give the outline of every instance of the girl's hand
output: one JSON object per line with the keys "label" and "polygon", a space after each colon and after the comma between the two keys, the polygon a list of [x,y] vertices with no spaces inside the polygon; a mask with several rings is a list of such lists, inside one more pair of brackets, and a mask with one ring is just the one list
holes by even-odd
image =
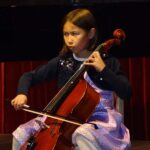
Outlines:
{"label": "girl's hand", "polygon": [[92,66],[98,71],[101,72],[105,67],[106,66],[104,62],[99,53],[100,52],[93,52],[90,56],[84,63],[85,65]]}
{"label": "girl's hand", "polygon": [[20,94],[16,96],[11,102],[12,106],[17,110],[21,109],[27,102],[27,96],[23,94]]}

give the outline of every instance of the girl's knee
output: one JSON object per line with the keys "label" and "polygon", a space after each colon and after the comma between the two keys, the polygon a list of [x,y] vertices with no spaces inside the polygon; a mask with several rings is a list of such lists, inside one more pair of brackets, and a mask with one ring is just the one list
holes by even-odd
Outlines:
{"label": "girl's knee", "polygon": [[13,136],[12,143],[12,150],[20,150],[21,146],[19,142],[20,141],[16,141],[18,140],[14,137]]}
{"label": "girl's knee", "polygon": [[76,143],[79,150],[84,150],[82,149],[87,150],[102,150],[99,148],[97,148],[99,147],[93,144],[95,143],[93,143],[84,137],[80,135],[79,134],[76,138]]}

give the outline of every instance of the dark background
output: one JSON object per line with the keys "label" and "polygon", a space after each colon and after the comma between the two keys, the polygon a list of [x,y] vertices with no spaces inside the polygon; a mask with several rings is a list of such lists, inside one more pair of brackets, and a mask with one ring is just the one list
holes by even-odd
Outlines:
{"label": "dark background", "polygon": [[78,0],[74,1],[64,0],[23,0],[14,0],[10,1],[6,0],[1,0],[0,3],[0,61],[25,60],[38,60],[49,59],[54,56],[56,56],[61,48],[62,42],[61,28],[60,27],[62,18],[66,13],[74,8],[81,7],[85,7],[91,9],[97,19],[100,35],[99,39],[100,43],[112,38],[113,31],[117,28],[121,28],[125,31],[126,35],[126,41],[124,45],[121,50],[116,48],[115,50],[112,49],[111,53],[118,57],[129,57],[150,56],[150,43],[149,39],[150,33],[150,4],[148,1],[136,0],[118,1],[120,0],[104,0],[106,1],[98,0]]}

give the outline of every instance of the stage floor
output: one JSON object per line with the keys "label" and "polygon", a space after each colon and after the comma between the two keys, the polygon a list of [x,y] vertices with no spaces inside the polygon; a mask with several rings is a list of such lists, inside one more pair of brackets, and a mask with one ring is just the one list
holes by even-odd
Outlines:
{"label": "stage floor", "polygon": [[150,150],[150,141],[145,141],[135,140],[137,141],[132,141],[132,149],[130,150]]}
{"label": "stage floor", "polygon": [[[12,135],[10,134],[0,134],[0,150],[11,150],[12,139]],[[145,141],[135,140],[137,141],[132,141],[132,149],[130,150],[150,150],[150,141]]]}

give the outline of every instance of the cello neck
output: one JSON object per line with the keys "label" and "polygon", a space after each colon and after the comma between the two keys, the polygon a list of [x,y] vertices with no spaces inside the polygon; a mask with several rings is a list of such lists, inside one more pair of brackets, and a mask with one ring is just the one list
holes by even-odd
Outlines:
{"label": "cello neck", "polygon": [[86,66],[82,64],[81,63],[80,67],[67,82],[54,97],[48,104],[44,109],[44,111],[49,112],[52,114],[54,114],[57,110],[61,104],[62,104],[65,99],[65,98],[71,91],[79,81],[79,80],[83,74],[87,69],[87,66]]}

